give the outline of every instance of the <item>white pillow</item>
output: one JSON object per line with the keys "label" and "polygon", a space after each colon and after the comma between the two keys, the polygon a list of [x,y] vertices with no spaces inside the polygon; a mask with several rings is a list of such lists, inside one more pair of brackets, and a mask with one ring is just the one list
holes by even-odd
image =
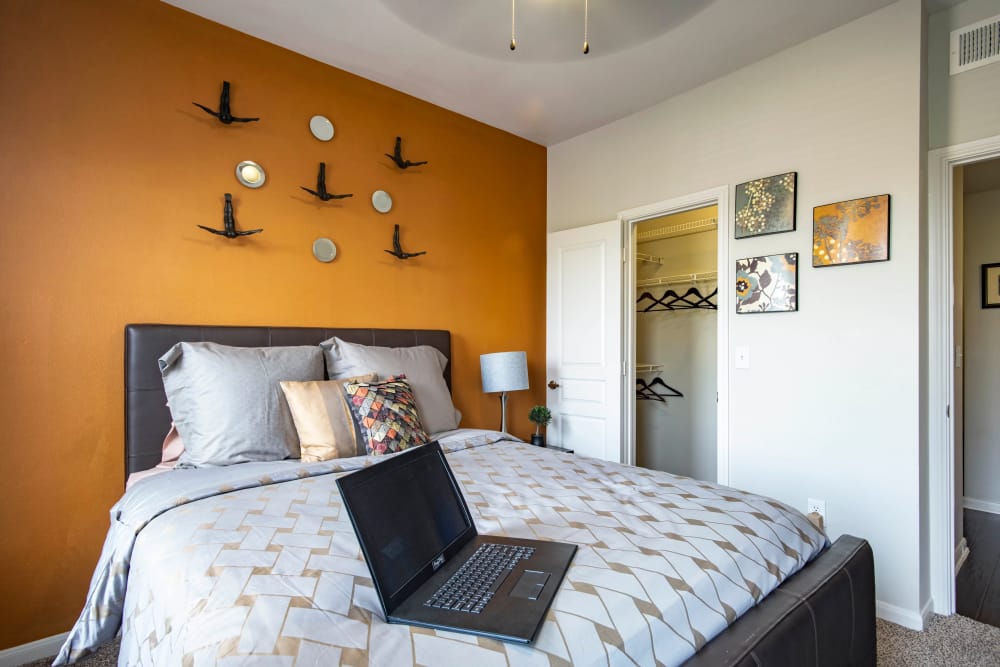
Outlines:
{"label": "white pillow", "polygon": [[347,342],[335,337],[319,344],[324,350],[329,378],[333,380],[375,372],[381,377],[404,375],[412,388],[420,420],[427,432],[432,434],[457,428],[462,414],[454,408],[443,373],[448,361],[444,354],[435,348],[427,345],[395,348],[362,345]]}
{"label": "white pillow", "polygon": [[310,346],[252,348],[233,347],[207,342],[182,342],[176,344],[158,360],[171,414],[186,448],[177,465],[181,467],[221,466],[250,461],[270,461],[300,457],[299,444],[292,417],[279,385],[280,381],[323,380],[323,357],[318,347]]}

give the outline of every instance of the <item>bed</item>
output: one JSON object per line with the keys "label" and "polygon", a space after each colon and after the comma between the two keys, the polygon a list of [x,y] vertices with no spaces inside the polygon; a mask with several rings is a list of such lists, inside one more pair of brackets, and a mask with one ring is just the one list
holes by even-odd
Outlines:
{"label": "bed", "polygon": [[[875,665],[874,559],[867,541],[844,535],[831,544],[804,516],[773,500],[721,486],[526,445],[497,432],[461,429],[438,435],[481,532],[575,542],[581,547],[534,643],[528,648],[455,633],[385,624],[348,519],[341,510],[335,477],[378,461],[378,457],[358,456],[313,463],[283,461],[171,472],[136,484],[111,511],[112,525],[82,613],[55,663],[72,662],[122,632],[121,664],[555,665],[560,664],[815,665]],[[359,344],[389,347],[432,346],[450,359],[450,334],[436,330],[211,327],[141,324],[125,330],[125,474],[155,467],[171,420],[156,359],[178,341],[208,341],[242,347],[314,345],[333,336]],[[450,363],[443,374],[450,387]]]}

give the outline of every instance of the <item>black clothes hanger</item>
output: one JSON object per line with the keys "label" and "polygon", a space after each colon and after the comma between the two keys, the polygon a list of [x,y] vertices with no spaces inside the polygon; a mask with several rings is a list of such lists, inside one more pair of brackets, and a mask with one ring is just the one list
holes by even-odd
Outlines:
{"label": "black clothes hanger", "polygon": [[636,384],[636,400],[653,400],[666,403],[666,398],[648,387],[644,380],[637,379]]}
{"label": "black clothes hanger", "polygon": [[[666,402],[666,397],[683,397],[683,394],[664,382],[661,378],[658,377],[649,382],[640,378],[636,379],[636,398],[639,400],[656,400],[662,402]],[[656,387],[663,387],[665,391],[657,391]]]}
{"label": "black clothes hanger", "polygon": [[659,386],[663,387],[668,393],[664,394],[668,396],[683,397],[683,394],[663,381],[661,377],[656,377],[647,384],[651,388]]}
{"label": "black clothes hanger", "polygon": [[638,312],[649,312],[694,309],[706,309],[717,310],[717,304],[712,301],[718,294],[718,287],[709,294],[703,296],[697,287],[691,287],[682,295],[669,288],[659,300],[648,292],[644,292],[637,298],[637,304],[641,305],[645,301],[652,301],[652,303],[638,310]]}

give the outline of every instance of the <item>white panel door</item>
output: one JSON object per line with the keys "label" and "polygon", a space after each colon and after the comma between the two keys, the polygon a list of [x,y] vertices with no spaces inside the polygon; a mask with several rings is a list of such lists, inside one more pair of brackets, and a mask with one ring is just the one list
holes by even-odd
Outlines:
{"label": "white panel door", "polygon": [[574,449],[576,453],[617,462],[622,461],[622,382],[623,362],[622,339],[622,287],[623,253],[621,222],[617,220],[548,234],[547,253],[547,403],[553,414],[553,421],[547,430],[547,439],[552,444]]}

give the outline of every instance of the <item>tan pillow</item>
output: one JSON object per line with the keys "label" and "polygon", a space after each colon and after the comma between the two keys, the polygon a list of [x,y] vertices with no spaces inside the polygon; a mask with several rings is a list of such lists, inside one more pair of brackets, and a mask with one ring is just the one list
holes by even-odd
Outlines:
{"label": "tan pillow", "polygon": [[378,377],[375,373],[337,380],[296,382],[283,380],[280,385],[287,401],[300,442],[302,462],[314,462],[356,456],[358,446],[355,427],[345,396],[344,385],[348,383],[366,383],[375,381]]}

